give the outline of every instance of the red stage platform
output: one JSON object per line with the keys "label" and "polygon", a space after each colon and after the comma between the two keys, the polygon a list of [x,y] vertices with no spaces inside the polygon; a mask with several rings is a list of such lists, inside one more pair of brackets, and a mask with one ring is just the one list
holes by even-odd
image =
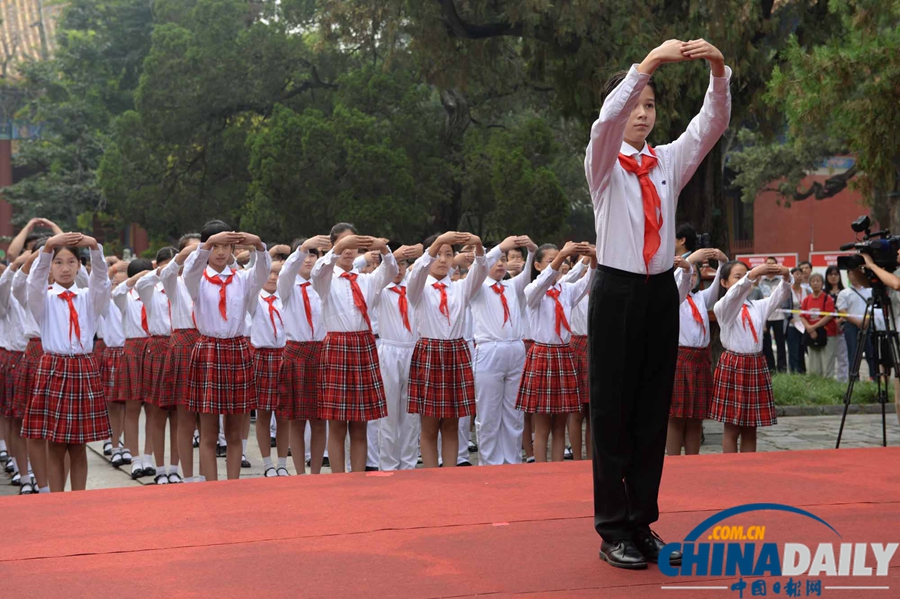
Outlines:
{"label": "red stage platform", "polygon": [[[736,578],[666,578],[653,564],[648,571],[630,572],[612,569],[597,558],[599,539],[593,530],[590,462],[365,474],[311,476],[5,498],[0,501],[3,537],[0,570],[4,597],[160,597],[270,598],[275,597],[509,597],[739,597],[730,590],[662,590],[663,585],[731,585]],[[668,541],[679,541],[699,523],[720,510],[746,503],[783,503],[806,509],[834,526],[841,538],[814,520],[781,512],[758,512],[728,523],[766,526],[766,541],[806,543],[814,549],[819,542],[900,542],[900,448],[839,450],[667,458],[661,498],[662,518],[655,529]],[[890,586],[886,591],[823,590],[821,597],[900,597],[900,551],[886,577],[825,580],[825,584]]]}

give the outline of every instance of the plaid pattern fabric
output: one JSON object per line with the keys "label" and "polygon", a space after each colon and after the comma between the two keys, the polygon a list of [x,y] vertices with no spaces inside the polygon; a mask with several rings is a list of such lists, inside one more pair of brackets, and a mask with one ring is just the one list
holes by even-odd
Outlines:
{"label": "plaid pattern fabric", "polygon": [[320,358],[322,350],[322,342],[294,342],[288,341],[284,350],[282,367],[280,375],[280,388],[281,402],[277,411],[277,418],[292,420],[306,420],[319,418],[317,401],[319,385]]}
{"label": "plaid pattern fabric", "polygon": [[148,338],[126,339],[121,364],[122,375],[121,382],[122,386],[118,390],[121,401],[143,401],[145,397],[143,386],[142,370],[144,353],[149,340]]}
{"label": "plaid pattern fabric", "polygon": [[10,417],[8,413],[7,413],[10,408],[7,399],[7,373],[9,369],[9,364],[11,356],[9,351],[3,348],[0,348],[0,416],[6,417]]}
{"label": "plaid pattern fabric", "polygon": [[577,376],[572,351],[569,345],[544,344],[536,342],[526,357],[526,361],[517,396],[516,409],[533,414],[558,414],[578,412],[581,406]]}
{"label": "plaid pattern fabric", "polygon": [[94,357],[96,362],[99,364],[104,354],[106,347],[105,340],[97,338],[94,341],[92,354]]}
{"label": "plaid pattern fabric", "polygon": [[422,338],[417,341],[411,360],[408,390],[408,412],[434,418],[455,418],[475,415],[475,395],[471,353],[467,342],[463,339],[441,340],[443,339]]}
{"label": "plaid pattern fabric", "polygon": [[142,373],[142,385],[145,400],[162,409],[170,409],[176,407],[171,391],[171,385],[167,383],[164,377],[165,366],[169,350],[169,336],[154,336],[149,339],[144,352],[141,369]]}
{"label": "plaid pattern fabric", "polygon": [[4,387],[3,404],[0,408],[0,413],[7,418],[20,418],[24,416],[24,409],[17,417],[14,413],[14,408],[16,388],[16,370],[20,362],[24,357],[24,352],[18,352],[8,351],[6,361],[4,367],[5,374],[4,381]]}
{"label": "plaid pattern fabric", "polygon": [[25,352],[15,365],[11,367],[11,374],[12,392],[8,399],[11,406],[11,415],[15,418],[24,418],[26,409],[33,390],[34,375],[43,352],[40,338],[32,338],[27,344]]}
{"label": "plaid pattern fabric", "polygon": [[124,348],[120,347],[106,347],[103,355],[99,364],[101,379],[103,385],[105,401],[120,403],[124,403],[125,400],[121,397],[121,390],[128,384],[124,379],[127,371],[123,368],[124,358]]}
{"label": "plaid pattern fabric", "polygon": [[368,331],[329,332],[323,342],[320,364],[319,380],[318,415],[320,419],[346,421],[371,421],[387,416],[386,403],[374,335]]}
{"label": "plaid pattern fabric", "polygon": [[175,329],[169,339],[169,346],[163,371],[163,378],[167,387],[167,392],[172,399],[173,405],[179,405],[188,406],[189,386],[184,383],[190,375],[190,360],[193,349],[200,337],[199,332],[195,329]]}
{"label": "plaid pattern fabric", "polygon": [[284,348],[254,348],[253,357],[258,403],[257,410],[275,410],[281,405],[279,379],[282,366]]}
{"label": "plaid pattern fabric", "polygon": [[211,414],[236,414],[245,413],[257,407],[257,394],[250,350],[245,338],[216,338],[201,336],[191,353],[190,366],[188,406],[190,411]]}
{"label": "plaid pattern fabric", "polygon": [[578,385],[579,394],[581,399],[582,405],[589,405],[590,401],[589,388],[589,378],[588,341],[587,336],[576,335],[572,335],[570,344]]}
{"label": "plaid pattern fabric", "polygon": [[709,418],[728,424],[751,427],[771,426],[777,424],[771,378],[763,353],[753,354],[737,354],[726,350],[721,356],[715,371],[713,397],[708,414]]}
{"label": "plaid pattern fabric", "polygon": [[534,340],[526,339],[527,340],[523,340],[524,346],[525,344],[526,355],[526,357],[528,353],[534,345]]}
{"label": "plaid pattern fabric", "polygon": [[99,369],[92,354],[69,356],[43,354],[34,376],[34,391],[23,421],[22,437],[36,439],[45,439],[54,443],[83,444],[110,438],[111,432]]}
{"label": "plaid pattern fabric", "polygon": [[707,415],[713,390],[712,369],[709,348],[698,348],[679,346],[674,385],[669,417],[679,418],[704,419]]}

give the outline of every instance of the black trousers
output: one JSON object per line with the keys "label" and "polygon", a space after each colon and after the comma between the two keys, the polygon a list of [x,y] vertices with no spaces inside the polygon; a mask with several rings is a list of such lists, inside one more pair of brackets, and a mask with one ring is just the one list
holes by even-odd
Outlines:
{"label": "black trousers", "polygon": [[[778,321],[767,321],[764,335],[763,352],[768,366],[771,372],[786,372],[787,368],[786,351],[786,343],[785,324],[783,319]],[[776,349],[775,355],[773,355],[771,344],[773,336],[775,341]]]}
{"label": "black trousers", "polygon": [[596,530],[605,541],[614,542],[630,538],[637,528],[647,526],[659,519],[658,496],[664,459],[668,419],[678,351],[679,317],[678,294],[672,271],[649,277],[602,267],[595,276],[589,304],[590,404],[593,450],[594,522]]}

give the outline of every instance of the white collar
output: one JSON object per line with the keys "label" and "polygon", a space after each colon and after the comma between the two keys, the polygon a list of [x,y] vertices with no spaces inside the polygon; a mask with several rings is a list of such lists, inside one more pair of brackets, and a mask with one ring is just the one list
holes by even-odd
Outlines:
{"label": "white collar", "polygon": [[633,156],[639,154],[649,156],[653,156],[650,152],[648,144],[645,142],[643,148],[639,151],[629,144],[627,142],[623,141],[620,147],[620,154],[627,156]]}
{"label": "white collar", "polygon": [[221,276],[226,278],[231,275],[235,271],[229,266],[227,264],[221,273],[217,272],[209,266],[206,267],[206,272],[209,277]]}

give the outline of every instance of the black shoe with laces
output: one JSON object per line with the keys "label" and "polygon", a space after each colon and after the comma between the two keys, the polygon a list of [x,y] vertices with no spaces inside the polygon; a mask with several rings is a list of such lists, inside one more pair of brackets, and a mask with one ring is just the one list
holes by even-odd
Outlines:
{"label": "black shoe with laces", "polygon": [[601,544],[599,555],[601,559],[605,561],[610,565],[614,567],[626,569],[646,569],[648,566],[647,561],[640,551],[635,546],[633,542],[629,540],[623,540],[616,543],[604,541]]}
{"label": "black shoe with laces", "polygon": [[[666,544],[658,535],[647,527],[644,527],[635,532],[632,538],[634,544],[646,560],[649,562],[657,563],[660,552]],[[682,563],[682,552],[678,551],[672,551],[669,556],[669,564],[676,567]]]}

